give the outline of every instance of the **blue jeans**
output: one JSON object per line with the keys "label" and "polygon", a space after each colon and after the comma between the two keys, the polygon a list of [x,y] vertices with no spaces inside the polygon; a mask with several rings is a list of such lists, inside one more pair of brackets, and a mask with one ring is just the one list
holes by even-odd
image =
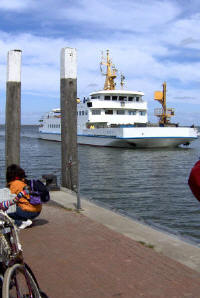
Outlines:
{"label": "blue jeans", "polygon": [[15,224],[18,226],[20,226],[22,223],[22,221],[26,221],[27,219],[31,219],[31,220],[37,217],[38,215],[39,217],[40,212],[30,212],[22,210],[20,207],[16,206],[16,212],[11,213],[7,214],[10,215],[8,216],[15,220]]}

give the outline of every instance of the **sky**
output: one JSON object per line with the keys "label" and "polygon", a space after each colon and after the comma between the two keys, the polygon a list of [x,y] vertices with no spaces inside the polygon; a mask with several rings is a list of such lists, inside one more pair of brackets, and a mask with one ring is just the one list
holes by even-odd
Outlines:
{"label": "sky", "polygon": [[181,125],[200,125],[200,0],[100,0],[41,0],[0,0],[0,124],[5,122],[7,54],[10,50],[18,49],[22,50],[21,104],[22,115],[22,124],[37,124],[41,116],[52,109],[59,107],[60,99],[60,52],[63,47],[77,48],[77,87],[78,97],[82,98],[92,92],[103,88],[105,78],[100,72],[99,63],[101,59],[102,51],[109,49],[112,60],[118,70],[119,76],[122,72],[125,77],[125,89],[143,91],[145,95],[144,99],[148,102],[149,116],[149,121],[157,122],[153,109],[160,108],[160,104],[154,100],[154,90],[162,90],[162,82],[167,81],[167,106],[175,109],[175,116],[172,122],[177,122]]}

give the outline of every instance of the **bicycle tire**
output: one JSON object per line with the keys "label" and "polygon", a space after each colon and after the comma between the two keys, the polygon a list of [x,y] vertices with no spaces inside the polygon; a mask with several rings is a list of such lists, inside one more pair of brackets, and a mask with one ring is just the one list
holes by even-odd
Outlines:
{"label": "bicycle tire", "polygon": [[[13,266],[8,268],[5,273],[3,283],[2,293],[4,298],[11,298],[20,297],[29,298],[27,297],[34,298],[41,298],[40,291],[31,273],[24,265],[20,264],[14,264]],[[24,273],[26,272],[27,274]]]}
{"label": "bicycle tire", "polygon": [[48,298],[47,294],[41,290],[37,280],[33,272],[30,267],[27,263],[24,263],[24,264],[26,268],[31,274],[39,290],[41,298]]}

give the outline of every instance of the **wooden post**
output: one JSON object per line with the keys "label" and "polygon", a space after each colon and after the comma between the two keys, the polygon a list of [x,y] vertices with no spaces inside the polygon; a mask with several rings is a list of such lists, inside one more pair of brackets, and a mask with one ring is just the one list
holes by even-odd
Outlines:
{"label": "wooden post", "polygon": [[5,163],[6,167],[13,163],[20,165],[20,136],[21,114],[21,60],[22,50],[12,50],[8,52],[7,61],[7,72],[6,95],[6,112],[5,135]]}
{"label": "wooden post", "polygon": [[61,51],[61,71],[60,94],[61,120],[61,160],[61,184],[62,186],[77,192],[78,188],[78,163],[77,140],[77,76],[76,49],[70,48],[63,48]]}

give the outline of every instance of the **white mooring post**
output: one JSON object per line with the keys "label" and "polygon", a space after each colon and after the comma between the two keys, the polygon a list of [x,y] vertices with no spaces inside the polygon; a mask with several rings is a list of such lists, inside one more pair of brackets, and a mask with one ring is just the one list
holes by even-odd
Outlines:
{"label": "white mooring post", "polygon": [[78,159],[77,136],[77,58],[76,49],[67,47],[61,50],[60,81],[60,96],[61,118],[61,172],[61,185],[76,192],[77,194],[77,209],[81,209],[80,203],[79,190]]}
{"label": "white mooring post", "polygon": [[7,72],[6,95],[6,111],[5,134],[5,167],[13,163],[20,165],[20,137],[21,115],[21,62],[22,50],[12,50],[8,52],[7,59]]}

